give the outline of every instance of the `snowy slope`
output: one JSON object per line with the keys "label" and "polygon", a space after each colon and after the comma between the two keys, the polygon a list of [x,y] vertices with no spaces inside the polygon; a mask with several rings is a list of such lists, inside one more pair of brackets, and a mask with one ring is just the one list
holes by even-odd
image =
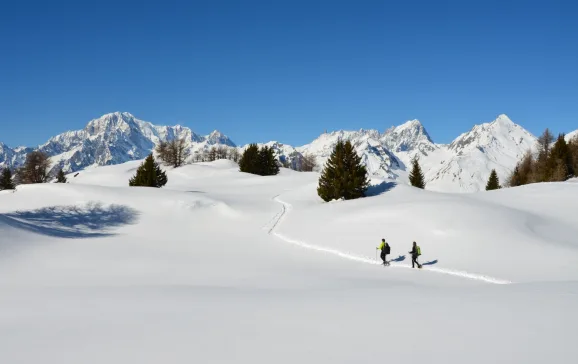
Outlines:
{"label": "snowy slope", "polygon": [[[169,184],[163,189],[129,188],[126,183],[140,162],[93,168],[69,176],[70,184],[21,185],[15,193],[0,190],[0,344],[3,361],[11,363],[189,363],[193,362],[278,363],[345,363],[382,361],[385,342],[387,361],[410,363],[536,363],[571,360],[578,352],[573,344],[578,286],[577,216],[570,213],[578,201],[576,183],[554,183],[472,194],[439,194],[375,179],[372,191],[380,195],[355,201],[324,203],[314,194],[318,173],[299,173],[283,169],[279,176],[259,177],[238,172],[238,165],[228,161],[195,164],[168,170]],[[395,262],[388,268],[375,264],[375,248],[382,236],[389,240]],[[424,270],[412,270],[407,252],[413,239],[422,245]]]}
{"label": "snowy slope", "polygon": [[576,131],[571,132],[567,134],[566,133],[566,138],[564,138],[568,141],[569,141],[577,137],[578,135],[578,130],[574,130]]}

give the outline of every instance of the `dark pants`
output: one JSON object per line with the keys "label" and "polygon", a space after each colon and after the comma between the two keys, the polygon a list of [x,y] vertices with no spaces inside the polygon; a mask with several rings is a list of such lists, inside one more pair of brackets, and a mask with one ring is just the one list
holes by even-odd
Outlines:
{"label": "dark pants", "polygon": [[386,262],[386,258],[387,254],[385,254],[385,253],[382,249],[381,254],[380,256],[384,264],[388,264]]}
{"label": "dark pants", "polygon": [[420,268],[421,268],[421,264],[417,261],[418,257],[417,255],[412,255],[412,268],[415,268],[414,264],[418,266]]}

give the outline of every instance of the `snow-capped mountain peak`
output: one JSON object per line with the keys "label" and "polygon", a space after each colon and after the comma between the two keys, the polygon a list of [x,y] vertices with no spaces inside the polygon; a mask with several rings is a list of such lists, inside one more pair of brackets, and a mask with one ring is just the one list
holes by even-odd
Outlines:
{"label": "snow-capped mountain peak", "polygon": [[[127,112],[113,112],[89,121],[83,130],[69,131],[58,135],[52,138],[46,143],[36,148],[49,155],[54,169],[61,167],[67,172],[73,172],[94,165],[106,165],[123,163],[132,160],[143,159],[152,151],[159,142],[179,138],[184,138],[188,149],[192,152],[208,148],[214,145],[225,145],[235,147],[234,143],[225,135],[216,131],[205,137],[197,135],[190,129],[181,125],[171,126],[156,126],[149,122],[137,119],[134,115]],[[23,163],[26,155],[33,148],[23,148],[17,151],[0,144],[0,162],[12,166],[17,166]]]}
{"label": "snow-capped mountain peak", "polygon": [[[427,156],[430,152],[434,151],[436,147],[425,128],[419,120],[416,119],[410,120],[398,126],[393,126],[385,131],[381,138],[382,143],[386,148],[395,153],[400,153],[410,155],[410,153],[412,158],[416,153]],[[407,158],[402,158],[407,164]]]}
{"label": "snow-capped mountain peak", "polygon": [[515,125],[515,123],[505,114],[500,114],[491,124],[510,125]]}
{"label": "snow-capped mountain peak", "polygon": [[209,135],[205,137],[205,142],[209,145],[213,145],[220,144],[233,147],[237,146],[230,140],[230,138],[219,131],[217,130],[212,131]]}
{"label": "snow-capped mountain peak", "polygon": [[500,181],[504,182],[517,163],[527,151],[534,147],[537,141],[536,137],[520,126],[516,124],[504,114],[498,116],[494,121],[474,126],[469,132],[464,133],[454,140],[447,148],[441,164],[431,169],[426,173],[426,179],[432,189],[447,190],[450,185],[459,186],[460,191],[469,192],[483,189],[492,169],[496,170]]}
{"label": "snow-capped mountain peak", "polygon": [[521,146],[527,149],[531,147],[535,143],[536,139],[533,135],[515,123],[505,115],[501,114],[492,122],[476,125],[468,132],[464,133],[457,138],[449,145],[449,149],[455,152],[459,155],[464,153],[464,151],[476,148],[486,148],[490,147],[501,148],[508,148]]}
{"label": "snow-capped mountain peak", "polygon": [[119,129],[125,131],[129,130],[131,126],[136,127],[140,127],[135,118],[132,114],[125,112],[116,112],[112,113],[106,114],[99,118],[91,120],[87,125],[84,130],[90,135],[96,135],[101,133],[108,132],[115,129]]}
{"label": "snow-capped mountain peak", "polygon": [[[496,170],[502,182],[526,151],[536,145],[536,137],[515,123],[506,114],[499,114],[495,120],[475,126],[469,131],[461,135],[448,145],[435,144],[420,120],[414,119],[388,129],[382,133],[373,129],[360,129],[353,131],[341,130],[326,132],[307,145],[295,147],[277,142],[261,144],[272,147],[283,165],[297,166],[306,154],[314,157],[317,162],[317,171],[321,170],[338,140],[350,140],[371,176],[391,178],[406,182],[409,164],[412,158],[418,156],[426,177],[426,188],[441,191],[475,191],[483,189],[492,168]],[[61,167],[67,172],[73,172],[90,166],[116,164],[145,158],[162,141],[183,138],[191,154],[196,156],[198,152],[220,145],[235,148],[235,144],[224,134],[216,130],[205,136],[197,134],[190,129],[181,125],[169,126],[159,126],[139,119],[127,112],[113,112],[92,120],[81,130],[65,132],[52,138],[38,148],[12,148],[0,143],[0,165],[16,167],[23,163],[28,152],[38,149],[50,155],[53,169]]]}

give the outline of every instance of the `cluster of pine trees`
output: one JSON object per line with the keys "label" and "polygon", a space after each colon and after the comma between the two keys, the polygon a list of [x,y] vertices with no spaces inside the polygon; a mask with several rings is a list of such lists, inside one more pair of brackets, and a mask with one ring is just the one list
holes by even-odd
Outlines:
{"label": "cluster of pine trees", "polygon": [[567,142],[564,134],[559,134],[556,140],[550,131],[547,128],[538,140],[538,150],[536,155],[529,150],[515,168],[509,177],[507,182],[508,186],[513,187],[533,183],[563,181],[573,177],[578,176],[578,136]]}
{"label": "cluster of pine trees", "polygon": [[280,169],[273,149],[267,146],[264,146],[260,148],[255,144],[250,144],[245,150],[239,160],[239,167],[241,172],[250,173],[263,176],[275,175],[278,174]]}

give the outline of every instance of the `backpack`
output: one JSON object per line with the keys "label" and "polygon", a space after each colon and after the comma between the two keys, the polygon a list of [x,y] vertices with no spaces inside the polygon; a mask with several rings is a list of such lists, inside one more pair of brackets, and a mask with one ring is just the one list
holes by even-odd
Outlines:
{"label": "backpack", "polygon": [[388,243],[387,242],[384,248],[385,255],[386,254],[390,254],[390,247]]}
{"label": "backpack", "polygon": [[421,254],[421,248],[418,246],[416,246],[417,254],[419,257]]}

